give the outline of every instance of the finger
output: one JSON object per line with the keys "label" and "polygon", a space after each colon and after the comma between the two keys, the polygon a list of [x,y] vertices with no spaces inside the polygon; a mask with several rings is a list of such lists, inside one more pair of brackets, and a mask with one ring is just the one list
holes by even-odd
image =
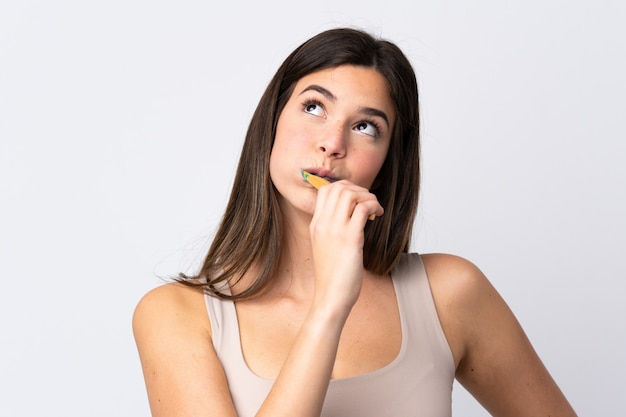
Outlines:
{"label": "finger", "polygon": [[326,186],[320,188],[317,199],[316,210],[314,214],[315,219],[323,218],[346,221],[353,217],[355,208],[358,204],[366,203],[368,212],[366,213],[368,220],[373,220],[376,216],[380,216],[384,213],[384,209],[380,205],[375,195],[371,193],[365,188],[356,185],[347,181],[341,181],[336,183]]}

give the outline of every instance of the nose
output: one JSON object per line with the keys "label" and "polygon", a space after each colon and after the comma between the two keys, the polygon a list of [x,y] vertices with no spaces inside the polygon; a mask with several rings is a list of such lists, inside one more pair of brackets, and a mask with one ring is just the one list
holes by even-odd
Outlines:
{"label": "nose", "polygon": [[343,123],[338,122],[336,125],[330,126],[328,130],[324,132],[318,143],[318,149],[327,157],[340,158],[346,155],[347,135],[346,129]]}

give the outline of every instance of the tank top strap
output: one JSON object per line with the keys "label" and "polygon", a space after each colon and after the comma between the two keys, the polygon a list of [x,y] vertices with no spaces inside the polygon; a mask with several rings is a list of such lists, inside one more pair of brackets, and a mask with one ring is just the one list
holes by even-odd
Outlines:
{"label": "tank top strap", "polygon": [[254,416],[270,390],[273,382],[258,376],[251,371],[245,361],[241,344],[237,315],[234,302],[214,297],[207,294],[205,300],[209,317],[211,322],[213,345],[217,355],[220,359],[225,373],[233,401],[240,416]]}
{"label": "tank top strap", "polygon": [[[401,309],[400,315],[406,322],[407,329],[411,329],[406,336],[415,340],[409,345],[428,346],[432,351],[428,353],[436,355],[440,363],[447,363],[451,366],[448,372],[454,373],[454,362],[450,348],[438,316],[427,274],[421,256],[417,253],[409,253],[402,256],[392,274],[392,278],[395,286],[398,299],[398,308]],[[423,338],[429,340],[429,344],[424,344]],[[420,337],[421,341],[414,339]]]}

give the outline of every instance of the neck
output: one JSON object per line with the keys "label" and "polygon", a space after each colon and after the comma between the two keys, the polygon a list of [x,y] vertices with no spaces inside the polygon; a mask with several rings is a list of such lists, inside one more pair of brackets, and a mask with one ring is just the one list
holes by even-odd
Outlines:
{"label": "neck", "polygon": [[[271,299],[278,297],[287,297],[302,300],[312,297],[314,289],[314,272],[309,227],[311,220],[311,214],[295,210],[290,207],[281,207],[283,226],[282,248],[277,272],[272,278],[268,286],[257,295],[262,298]],[[236,283],[231,283],[231,290],[233,294],[239,293],[250,286],[260,276],[261,264],[254,263],[245,273],[241,280]]]}
{"label": "neck", "polygon": [[309,230],[310,216],[300,216],[295,219],[285,216],[285,220],[283,242],[283,249],[280,262],[279,270],[272,286],[278,293],[300,299],[312,297],[314,288],[314,274],[313,257]]}

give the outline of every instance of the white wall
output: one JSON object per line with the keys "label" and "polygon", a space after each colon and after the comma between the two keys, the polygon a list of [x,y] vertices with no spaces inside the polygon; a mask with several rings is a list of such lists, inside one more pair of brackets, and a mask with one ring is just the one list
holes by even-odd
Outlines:
{"label": "white wall", "polygon": [[[423,114],[424,184],[414,249],[421,252],[444,251],[468,257],[484,270],[512,307],[551,372],[580,415],[626,415],[621,378],[626,369],[625,303],[626,128],[624,124],[626,87],[626,3],[619,1],[448,1],[346,1],[223,3],[217,7],[206,1],[32,1],[0,3],[0,304],[0,416],[149,416],[142,377],[130,327],[131,312],[142,294],[161,282],[155,276],[173,274],[196,266],[221,215],[248,120],[264,87],[283,58],[299,43],[320,30],[342,25],[359,26],[396,41],[412,59],[419,77]],[[454,410],[457,416],[488,415],[459,387],[455,387]]]}

